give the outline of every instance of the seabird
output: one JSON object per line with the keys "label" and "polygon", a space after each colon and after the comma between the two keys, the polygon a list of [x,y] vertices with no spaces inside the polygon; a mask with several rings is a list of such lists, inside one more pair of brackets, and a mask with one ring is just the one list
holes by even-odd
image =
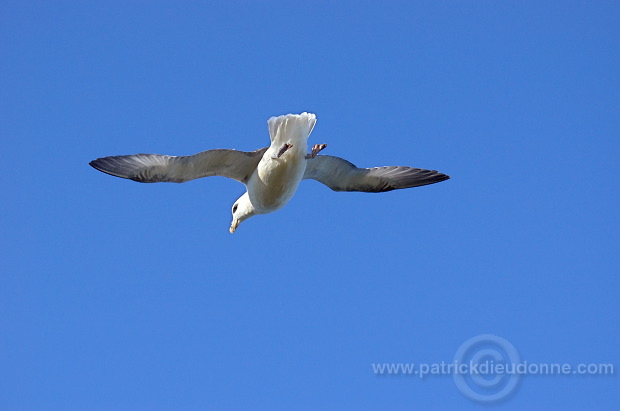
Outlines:
{"label": "seabird", "polygon": [[270,213],[282,208],[292,197],[303,179],[314,179],[337,191],[382,192],[431,184],[449,179],[448,175],[432,170],[400,166],[360,168],[339,157],[317,154],[326,148],[326,144],[315,144],[308,154],[307,140],[316,123],[316,115],[305,112],[299,115],[291,114],[269,118],[268,125],[271,142],[270,146],[249,152],[226,149],[209,150],[190,156],[174,156],[154,154],[140,154],[102,157],[88,163],[96,169],[111,175],[143,183],[166,182],[180,183],[199,178],[213,176],[224,176],[238,181],[246,185],[246,192],[232,205],[232,221],[229,232],[234,232],[241,222],[255,215]]}

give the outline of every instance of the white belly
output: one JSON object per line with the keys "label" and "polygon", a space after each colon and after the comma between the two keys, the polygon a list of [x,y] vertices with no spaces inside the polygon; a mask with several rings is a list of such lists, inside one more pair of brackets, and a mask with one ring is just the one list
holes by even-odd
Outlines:
{"label": "white belly", "polygon": [[275,211],[284,206],[292,197],[296,191],[301,181],[305,171],[306,165],[306,161],[305,157],[306,153],[305,147],[295,147],[295,146],[278,158],[271,158],[276,154],[274,149],[269,149],[264,155],[255,172],[248,183],[247,187],[249,198],[254,208],[261,213],[267,213]]}

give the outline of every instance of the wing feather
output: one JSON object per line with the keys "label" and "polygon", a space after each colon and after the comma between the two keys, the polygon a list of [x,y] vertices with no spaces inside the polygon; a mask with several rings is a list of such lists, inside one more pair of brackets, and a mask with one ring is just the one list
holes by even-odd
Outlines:
{"label": "wing feather", "polygon": [[449,176],[436,171],[402,166],[392,166],[369,168],[359,168],[348,161],[338,157],[325,155],[319,155],[312,159],[308,159],[304,179],[314,179],[326,185],[334,191],[382,192],[431,184],[447,180]]}
{"label": "wing feather", "polygon": [[141,154],[105,157],[94,160],[89,163],[95,169],[114,176],[145,183],[162,182],[173,182],[180,183],[199,178],[213,176],[224,176],[241,182],[245,184],[256,168],[267,148],[266,147],[252,152],[248,152],[226,149],[209,150],[190,156],[173,156],[154,154]]}

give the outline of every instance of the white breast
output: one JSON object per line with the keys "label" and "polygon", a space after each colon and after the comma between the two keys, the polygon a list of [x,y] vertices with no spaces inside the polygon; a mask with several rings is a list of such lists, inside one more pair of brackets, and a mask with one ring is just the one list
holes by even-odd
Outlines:
{"label": "white breast", "polygon": [[301,181],[305,171],[306,165],[306,161],[305,157],[306,151],[305,147],[296,149],[293,147],[279,158],[271,158],[276,154],[276,150],[269,149],[264,155],[255,172],[249,181],[247,187],[250,200],[255,209],[262,213],[267,213],[275,211],[285,205],[292,197],[296,191]]}
{"label": "white breast", "polygon": [[[256,170],[247,183],[248,195],[253,207],[260,213],[267,213],[275,211],[284,206],[293,196],[304,174],[306,166],[307,140],[316,122],[316,115],[309,113],[303,113],[299,115],[292,114],[276,117],[272,117],[268,122],[271,141],[271,145],[262,158]],[[290,144],[291,148],[282,153],[280,157],[276,158],[285,144]]]}

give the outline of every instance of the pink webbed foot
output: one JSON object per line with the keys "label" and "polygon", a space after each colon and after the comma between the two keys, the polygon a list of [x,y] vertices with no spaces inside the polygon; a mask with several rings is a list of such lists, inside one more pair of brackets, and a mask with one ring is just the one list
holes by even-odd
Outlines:
{"label": "pink webbed foot", "polygon": [[275,158],[279,158],[288,150],[293,147],[291,144],[287,143],[286,142],[278,152],[276,156],[272,157],[275,159]]}
{"label": "pink webbed foot", "polygon": [[315,158],[318,153],[327,147],[327,144],[315,144],[312,148],[311,153],[307,154],[306,157],[307,159],[314,158]]}

